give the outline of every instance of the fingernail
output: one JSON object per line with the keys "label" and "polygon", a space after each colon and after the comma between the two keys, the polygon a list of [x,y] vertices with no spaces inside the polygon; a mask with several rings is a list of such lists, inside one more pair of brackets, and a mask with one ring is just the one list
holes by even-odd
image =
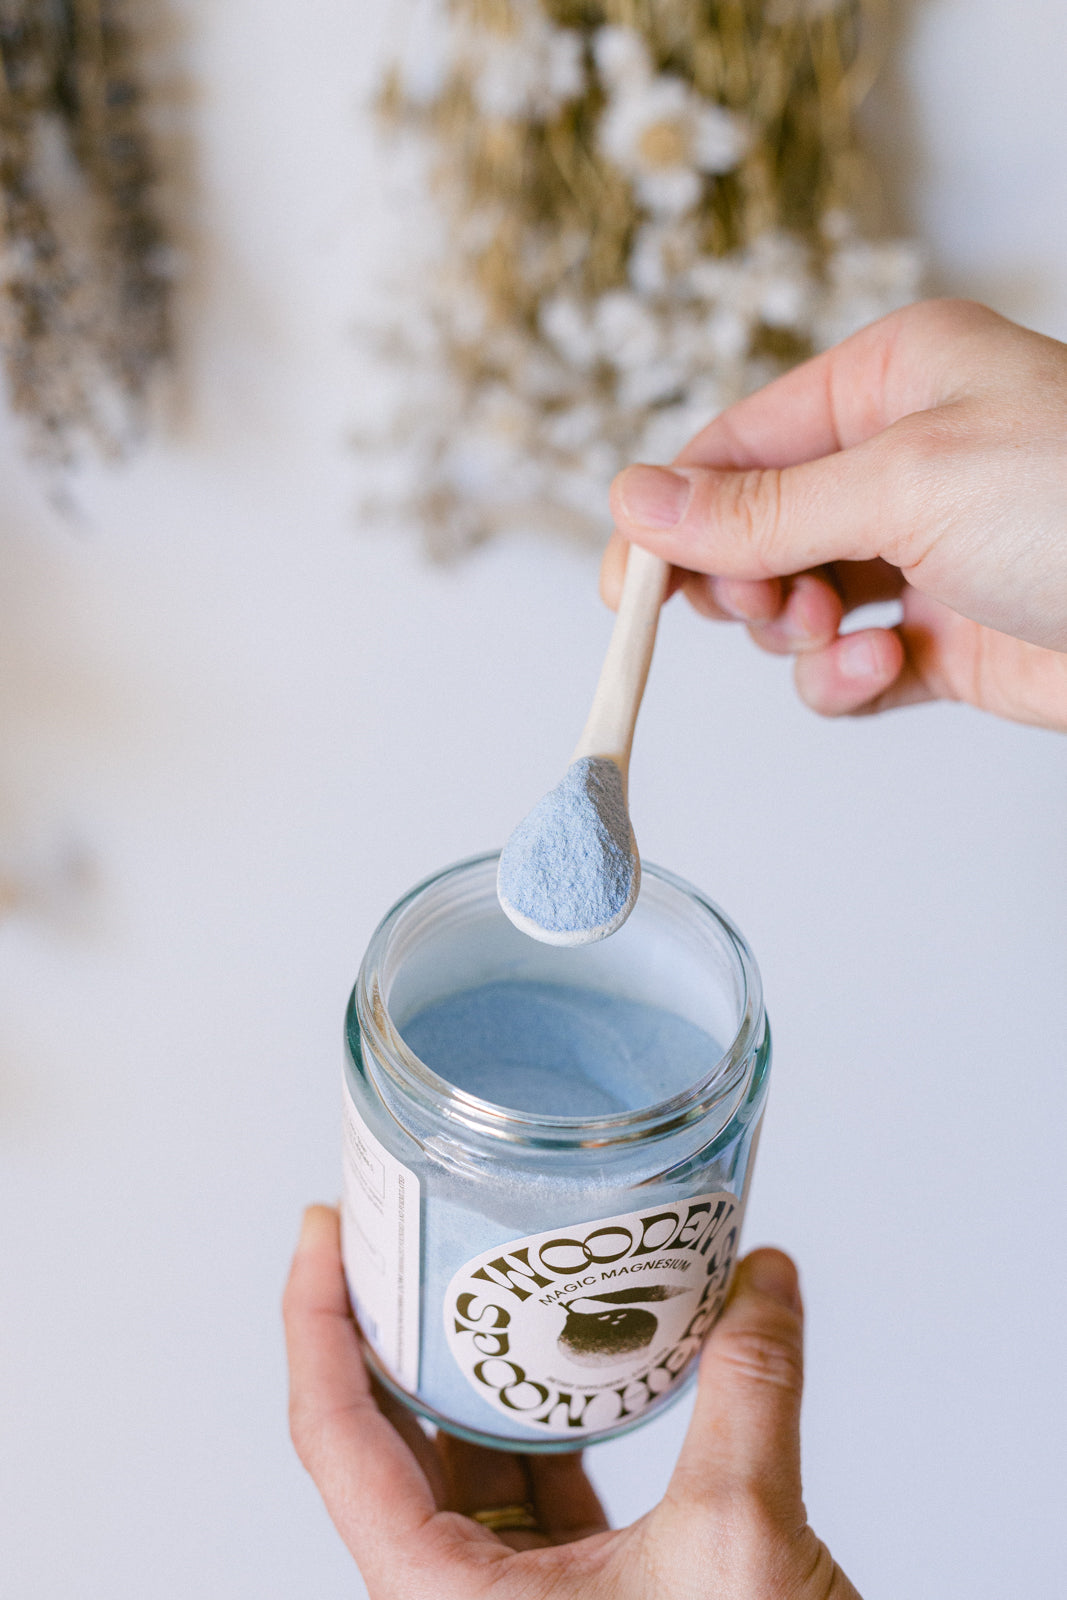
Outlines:
{"label": "fingernail", "polygon": [[298,1245],[303,1246],[307,1244],[321,1232],[323,1225],[323,1214],[331,1209],[321,1204],[313,1204],[305,1208],[302,1217]]}
{"label": "fingernail", "polygon": [[797,1271],[789,1257],[776,1250],[760,1250],[746,1262],[748,1281],[751,1287],[782,1304],[795,1309],[799,1309],[799,1288]]}
{"label": "fingernail", "polygon": [[761,642],[775,643],[788,653],[797,653],[811,644],[814,635],[794,618],[787,614],[767,622],[756,622],[751,625],[758,630],[758,636]]}
{"label": "fingernail", "polygon": [[709,581],[709,586],[712,598],[719,608],[730,617],[740,621],[747,621],[751,620],[748,614],[743,607],[736,604],[731,598],[732,591],[728,580],[714,579]]}
{"label": "fingernail", "polygon": [[847,636],[839,642],[836,652],[836,662],[839,673],[844,677],[852,679],[866,679],[877,675],[880,668],[879,658],[873,640],[866,634],[858,634],[851,636]]}
{"label": "fingernail", "polygon": [[637,465],[626,469],[619,479],[618,489],[620,504],[627,518],[640,525],[661,528],[675,527],[682,518],[688,506],[692,492],[692,483],[681,475],[659,466]]}

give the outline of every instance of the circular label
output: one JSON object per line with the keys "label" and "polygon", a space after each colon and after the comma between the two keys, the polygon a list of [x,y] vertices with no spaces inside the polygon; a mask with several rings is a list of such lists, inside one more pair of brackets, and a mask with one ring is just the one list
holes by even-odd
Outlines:
{"label": "circular label", "polygon": [[453,1276],[444,1300],[445,1335],[452,1353],[471,1386],[500,1413],[551,1435],[578,1437],[604,1430],[639,1414],[669,1389],[685,1371],[722,1307],[736,1250],[740,1219],[738,1202],[732,1194],[717,1192],[641,1211],[556,1228],[493,1248],[470,1260]]}

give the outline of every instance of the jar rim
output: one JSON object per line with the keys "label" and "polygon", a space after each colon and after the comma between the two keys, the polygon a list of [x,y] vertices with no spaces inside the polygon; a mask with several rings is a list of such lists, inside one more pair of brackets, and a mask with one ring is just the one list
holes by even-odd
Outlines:
{"label": "jar rim", "polygon": [[[423,1105],[448,1121],[461,1123],[467,1130],[510,1142],[555,1148],[604,1147],[662,1135],[722,1108],[728,1122],[751,1070],[764,1019],[762,985],[756,961],[743,935],[725,912],[698,889],[674,873],[643,860],[641,871],[691,900],[724,933],[735,959],[740,982],[740,1018],[734,1037],[705,1074],[682,1090],[640,1109],[589,1116],[568,1116],[515,1110],[481,1098],[455,1086],[431,1068],[408,1047],[392,1019],[377,982],[399,924],[411,907],[444,880],[484,869],[498,861],[500,851],[490,851],[459,861],[424,878],[392,906],[374,930],[361,964],[349,1006],[347,1026],[350,1048],[359,1046],[359,1035],[367,1041],[376,1064],[403,1093],[417,1092]],[[353,1022],[359,1033],[353,1039]]]}

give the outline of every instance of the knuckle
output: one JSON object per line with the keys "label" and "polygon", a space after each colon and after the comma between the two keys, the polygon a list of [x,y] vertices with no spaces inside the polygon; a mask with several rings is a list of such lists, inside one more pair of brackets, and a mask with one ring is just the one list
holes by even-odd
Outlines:
{"label": "knuckle", "polygon": [[765,575],[774,575],[775,569],[773,555],[780,541],[783,503],[782,472],[775,468],[753,468],[726,475],[724,489],[727,501],[725,508],[727,520],[734,528],[740,540],[750,548]]}
{"label": "knuckle", "polygon": [[801,1340],[795,1316],[790,1327],[783,1321],[779,1326],[759,1328],[726,1328],[722,1330],[718,1353],[719,1359],[745,1381],[754,1385],[780,1388],[798,1394],[803,1385],[803,1361]]}
{"label": "knuckle", "polygon": [[934,298],[920,302],[900,314],[909,316],[925,337],[950,338],[967,334],[1001,320],[990,308],[973,299],[952,296]]}
{"label": "knuckle", "polygon": [[[910,485],[927,490],[926,469],[931,466],[943,466],[945,454],[968,439],[966,419],[950,408],[932,408],[911,414],[895,424],[891,430],[897,443],[902,447],[896,458],[900,476],[899,488],[905,489]],[[922,474],[921,485],[916,478],[917,472]]]}
{"label": "knuckle", "polygon": [[290,1402],[288,1417],[290,1437],[298,1457],[305,1467],[309,1468],[314,1449],[314,1441],[316,1432],[306,1408],[298,1398],[294,1397]]}
{"label": "knuckle", "polygon": [[292,1443],[299,1459],[314,1478],[320,1462],[329,1451],[331,1438],[336,1436],[336,1425],[343,1420],[344,1411],[322,1410],[309,1405],[299,1396],[292,1396],[289,1407],[289,1430]]}
{"label": "knuckle", "polygon": [[758,1476],[733,1475],[728,1481],[683,1483],[676,1495],[681,1528],[689,1537],[695,1520],[720,1549],[729,1549],[731,1575],[741,1582],[738,1592],[749,1594],[777,1593],[778,1589],[768,1589],[767,1555],[780,1549],[782,1541],[781,1517],[773,1493],[766,1491]]}

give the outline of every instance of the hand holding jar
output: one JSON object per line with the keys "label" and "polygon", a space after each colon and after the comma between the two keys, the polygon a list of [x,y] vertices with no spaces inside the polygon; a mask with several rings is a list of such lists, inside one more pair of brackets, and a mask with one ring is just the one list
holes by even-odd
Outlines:
{"label": "hand holding jar", "polygon": [[775,1250],[757,1250],[739,1265],[729,1302],[705,1345],[694,1415],[664,1500],[632,1526],[611,1532],[577,1455],[526,1455],[494,1451],[441,1432],[431,1442],[409,1409],[373,1385],[362,1358],[342,1271],[337,1213],[313,1206],[306,1215],[285,1299],[291,1378],[291,1426],[297,1449],[366,1581],[371,1599],[512,1600],[676,1600],[857,1600],[857,1594],[808,1525],[801,1495],[799,1429],[802,1372],[802,1314],[796,1272],[788,1258]]}

